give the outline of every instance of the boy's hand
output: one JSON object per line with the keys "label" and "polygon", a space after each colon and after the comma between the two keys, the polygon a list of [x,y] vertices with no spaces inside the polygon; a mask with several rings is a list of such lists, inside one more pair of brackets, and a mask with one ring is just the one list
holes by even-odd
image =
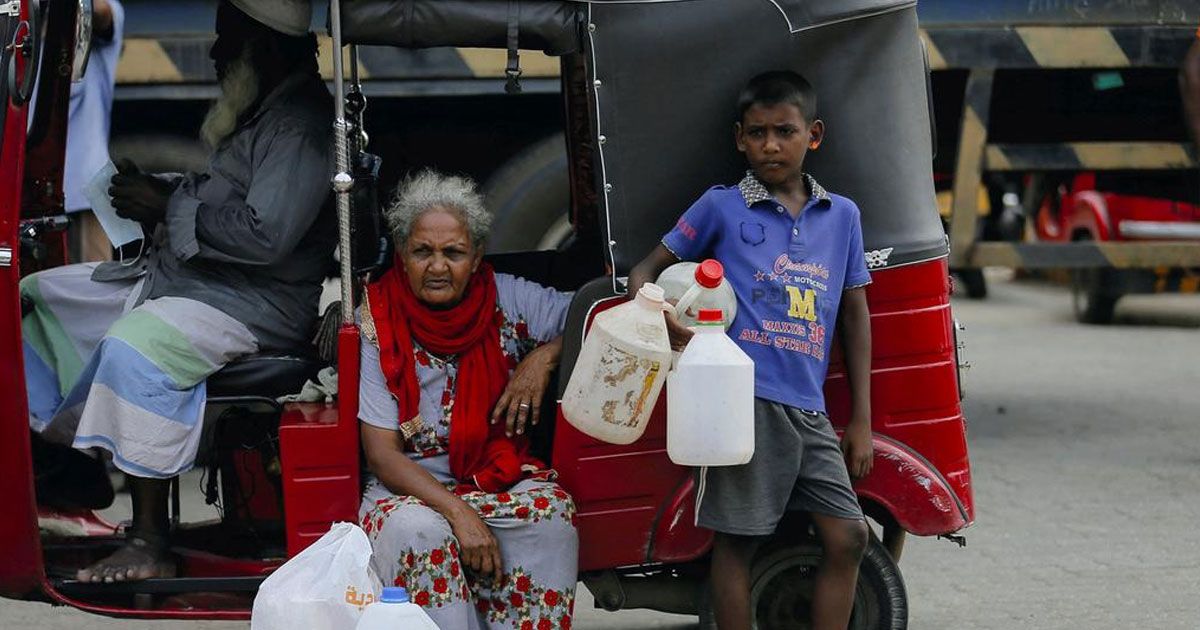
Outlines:
{"label": "boy's hand", "polygon": [[844,454],[848,471],[852,479],[862,479],[870,473],[873,463],[873,449],[871,428],[869,421],[855,419],[847,426],[841,441],[841,447]]}
{"label": "boy's hand", "polygon": [[664,312],[671,348],[675,351],[682,351],[695,333],[681,323],[672,310],[666,310]]}

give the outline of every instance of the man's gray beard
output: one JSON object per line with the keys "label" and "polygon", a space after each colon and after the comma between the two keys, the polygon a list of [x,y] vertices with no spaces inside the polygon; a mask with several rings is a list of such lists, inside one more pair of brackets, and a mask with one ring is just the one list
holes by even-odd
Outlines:
{"label": "man's gray beard", "polygon": [[249,59],[249,55],[245,54],[230,63],[224,78],[220,83],[221,94],[208,111],[202,124],[200,134],[201,138],[211,149],[215,149],[218,145],[232,134],[237,127],[240,118],[257,99],[259,90],[259,78]]}

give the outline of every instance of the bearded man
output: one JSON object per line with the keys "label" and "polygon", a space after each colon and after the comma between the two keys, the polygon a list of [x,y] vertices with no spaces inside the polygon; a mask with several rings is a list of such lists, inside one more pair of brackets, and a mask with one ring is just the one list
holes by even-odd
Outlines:
{"label": "bearded man", "polygon": [[192,467],[200,438],[208,376],[238,357],[261,351],[294,349],[308,342],[315,326],[321,282],[336,239],[336,221],[330,201],[332,99],[318,73],[315,36],[309,32],[311,5],[308,0],[222,0],[216,16],[217,39],[210,52],[223,90],[203,124],[202,135],[214,150],[206,172],[171,176],[143,175],[132,163],[122,163],[109,191],[119,215],[141,222],[153,238],[137,262],[71,265],[28,276],[22,283],[22,296],[34,306],[23,319],[25,369],[35,443],[69,444],[79,451],[107,450],[115,466],[128,475],[134,514],[123,548],[79,573],[78,580],[107,582],[172,576],[176,569],[168,553],[168,500],[170,479]]}

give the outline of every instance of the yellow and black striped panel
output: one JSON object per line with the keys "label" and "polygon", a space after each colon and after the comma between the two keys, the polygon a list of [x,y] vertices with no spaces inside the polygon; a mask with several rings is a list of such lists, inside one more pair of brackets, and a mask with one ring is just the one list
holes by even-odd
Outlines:
{"label": "yellow and black striped panel", "polygon": [[[1026,26],[977,28],[945,27],[923,29],[920,33],[926,44],[932,69],[967,68],[1079,68],[1176,67],[1195,36],[1194,29],[1175,26],[1118,26],[1114,27]],[[360,66],[363,75],[378,79],[417,80],[499,78],[504,77],[505,51],[498,49],[443,48],[416,50],[388,47],[360,46]],[[208,54],[213,38],[205,36],[156,37],[127,37],[118,70],[118,84],[209,83],[215,80]],[[558,60],[539,51],[521,51],[523,75],[528,78],[556,78],[559,73]],[[328,78],[331,65],[331,44],[328,37],[320,36],[322,68]]]}
{"label": "yellow and black striped panel", "polygon": [[1177,67],[1195,37],[1195,28],[1175,26],[1021,26],[981,28],[945,27],[923,29],[921,35],[929,52],[931,68],[935,70],[959,68],[1091,68],[1156,67]]}
{"label": "yellow and black striped panel", "polygon": [[1200,293],[1200,268],[1180,268],[1158,267],[1153,270],[1155,277],[1152,290],[1157,293]]}
{"label": "yellow and black striped panel", "polygon": [[[360,78],[367,79],[411,80],[454,80],[504,78],[507,52],[501,49],[445,48],[414,50],[386,47],[364,46],[359,49]],[[186,83],[213,83],[216,78],[208,53],[213,41],[211,37],[139,38],[126,38],[117,71],[117,85],[132,85]],[[555,78],[559,77],[559,60],[542,52],[522,50],[520,55],[523,78]],[[319,63],[322,73],[327,79],[332,77],[332,43],[329,37],[319,36]],[[348,49],[343,51],[343,60],[349,63]]]}
{"label": "yellow and black striped panel", "polygon": [[994,72],[990,69],[973,69],[968,76],[964,97],[964,104],[956,158],[953,188],[952,207],[948,232],[950,243],[950,266],[962,268],[966,266],[966,256],[976,236],[976,217],[979,211],[977,199],[982,188],[981,184],[987,137],[987,123],[990,112]]}
{"label": "yellow and black striped panel", "polygon": [[1114,170],[1189,169],[1198,166],[1194,147],[1189,144],[1158,142],[1077,142],[1053,144],[991,144],[986,148],[984,169],[992,171],[1087,170]]}
{"label": "yellow and black striped panel", "polygon": [[1026,269],[1111,267],[1124,269],[1133,268],[1200,269],[1200,241],[1183,242],[1087,242],[1065,243],[1031,243],[981,242],[974,245],[969,251],[967,267],[1001,266]]}

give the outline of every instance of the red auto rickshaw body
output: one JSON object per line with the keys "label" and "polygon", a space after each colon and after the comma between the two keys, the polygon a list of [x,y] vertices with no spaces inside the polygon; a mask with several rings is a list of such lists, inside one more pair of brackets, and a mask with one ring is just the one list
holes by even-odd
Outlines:
{"label": "red auto rickshaw body", "polygon": [[[974,510],[958,386],[957,364],[948,299],[948,275],[944,260],[877,273],[867,294],[872,308],[873,353],[873,425],[876,461],[871,475],[854,486],[868,515],[894,519],[904,530],[917,535],[950,534],[972,523]],[[554,465],[577,504],[581,544],[580,571],[586,571],[631,565],[691,561],[706,554],[712,534],[695,526],[692,470],[672,464],[666,454],[665,406],[661,398],[643,438],[625,447],[603,443],[584,435],[559,418],[554,447]],[[834,357],[826,388],[829,412],[836,427],[848,421],[848,391],[838,355]],[[617,298],[598,304],[591,316],[620,302]]]}
{"label": "red auto rickshaw body", "polygon": [[[740,158],[732,153],[722,104],[748,72],[772,59],[795,59],[841,107],[824,115],[835,133],[812,161],[817,177],[860,202],[873,283],[868,289],[873,337],[872,400],[875,459],[873,472],[854,487],[885,542],[903,535],[950,535],[973,523],[974,507],[961,396],[956,328],[950,309],[946,247],[933,196],[928,113],[914,6],[903,0],[863,0],[851,12],[835,0],[703,0],[633,3],[598,0],[590,4],[559,2],[524,26],[562,56],[573,218],[579,250],[524,257],[525,268],[545,271],[543,281],[591,259],[605,276],[579,286],[568,320],[560,386],[564,387],[591,318],[625,299],[619,277],[645,253],[703,187],[740,173]],[[18,223],[57,210],[33,193],[62,165],[62,119],[38,146],[35,178],[25,167],[25,109],[6,102],[0,184],[0,245],[9,252],[8,265],[0,254],[0,442],[0,494],[6,502],[6,517],[0,520],[0,596],[48,600],[103,614],[127,617],[245,619],[261,579],[326,532],[334,521],[357,521],[361,477],[357,413],[358,331],[350,320],[338,332],[340,394],[336,403],[285,403],[278,412],[278,473],[259,462],[237,484],[256,483],[282,491],[239,509],[250,519],[281,522],[278,546],[230,552],[219,529],[204,525],[179,530],[175,550],[180,559],[180,578],[127,584],[80,585],[46,567],[81,564],[113,544],[113,536],[44,539],[39,535],[21,354],[20,281]],[[694,474],[666,457],[665,398],[659,401],[644,437],[630,445],[611,445],[586,437],[557,414],[543,452],[577,502],[581,576],[655,573],[673,578],[701,573],[713,536],[696,525]],[[713,37],[740,23],[779,36],[759,51],[747,45],[726,69],[708,58],[731,50],[671,29],[705,28]],[[849,390],[836,343],[824,393],[835,428],[849,417]],[[662,179],[640,176],[661,158],[646,151],[668,124],[700,129],[661,164]],[[663,55],[672,62],[645,69],[623,61],[631,42],[656,39],[690,45]],[[417,46],[387,41],[388,26],[354,23],[350,13],[350,42]],[[49,24],[46,44],[67,51],[74,23],[60,10]],[[660,120],[646,114],[672,97],[677,114],[694,93],[706,96],[713,89],[711,106],[696,100],[695,112]],[[506,25],[508,0],[445,8],[501,16],[494,26]],[[453,32],[441,44],[495,46],[494,37],[478,43]],[[678,77],[676,94],[656,93],[663,76]],[[679,69],[690,62],[715,69],[712,77]],[[43,89],[65,95],[66,82],[49,78]],[[876,65],[869,69],[845,64],[866,54]],[[453,16],[432,16],[429,28],[454,23]],[[803,539],[805,532],[780,532]]]}
{"label": "red auto rickshaw body", "polygon": [[[37,524],[28,427],[17,421],[28,416],[23,370],[19,296],[16,290],[20,279],[20,269],[15,259],[19,251],[16,235],[20,216],[26,156],[26,103],[14,102],[5,89],[3,125],[0,147],[0,245],[7,260],[0,267],[0,355],[6,358],[0,364],[0,395],[4,417],[0,424],[0,494],[6,506],[7,517],[0,519],[0,594],[19,596],[37,592],[42,586],[42,556]],[[33,72],[24,56],[6,50],[2,61],[6,67],[12,54],[15,58],[12,72]],[[22,22],[28,19],[28,7],[22,2],[18,18]],[[28,32],[28,23],[22,28],[19,23],[7,29],[15,42],[18,34],[12,31],[23,28]]]}

